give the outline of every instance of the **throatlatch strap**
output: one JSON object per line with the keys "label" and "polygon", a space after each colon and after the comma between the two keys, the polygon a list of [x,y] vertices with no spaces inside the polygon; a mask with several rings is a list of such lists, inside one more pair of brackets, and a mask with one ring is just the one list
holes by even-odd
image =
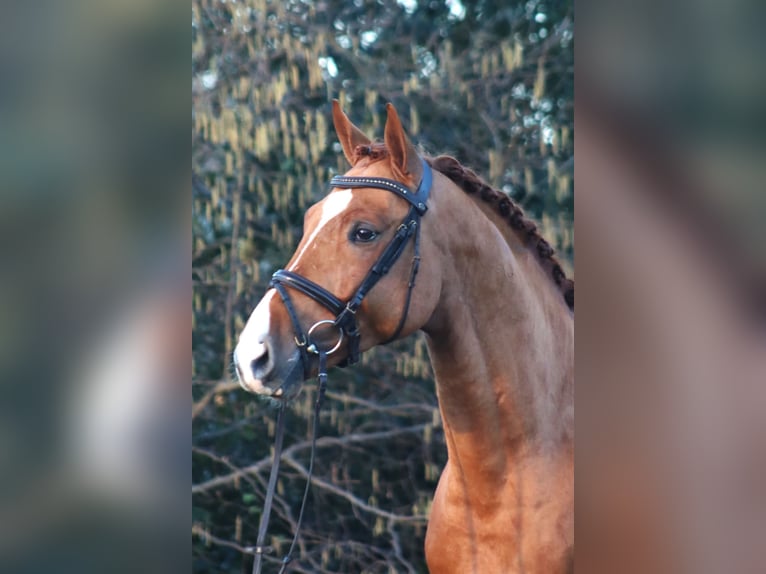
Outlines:
{"label": "throatlatch strap", "polygon": [[399,323],[391,336],[382,343],[384,345],[398,338],[406,322],[417,275],[419,270],[420,258],[420,229],[419,225],[415,232],[414,245],[414,253],[411,266],[410,275],[408,283],[408,288],[405,302]]}

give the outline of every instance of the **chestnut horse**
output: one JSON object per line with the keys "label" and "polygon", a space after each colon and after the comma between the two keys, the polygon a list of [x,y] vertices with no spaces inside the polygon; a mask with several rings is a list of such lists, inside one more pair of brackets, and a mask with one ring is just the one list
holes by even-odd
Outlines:
{"label": "chestnut horse", "polygon": [[[508,196],[494,190],[450,156],[422,159],[405,134],[395,109],[389,103],[383,143],[372,143],[333,102],[333,118],[338,138],[352,169],[333,184],[332,192],[306,212],[303,238],[284,271],[279,271],[241,333],[234,358],[241,384],[248,391],[287,399],[296,393],[301,381],[318,372],[319,354],[305,353],[323,348],[328,366],[337,365],[376,345],[423,330],[433,368],[449,458],[436,488],[425,541],[427,565],[433,574],[458,573],[505,574],[515,572],[552,574],[573,571],[574,287],[553,256],[553,250]],[[349,305],[406,224],[419,230],[398,247],[397,258],[348,314],[335,309],[332,302]],[[412,218],[418,203],[410,199],[426,187],[427,206]],[[341,314],[354,319],[341,329]]]}

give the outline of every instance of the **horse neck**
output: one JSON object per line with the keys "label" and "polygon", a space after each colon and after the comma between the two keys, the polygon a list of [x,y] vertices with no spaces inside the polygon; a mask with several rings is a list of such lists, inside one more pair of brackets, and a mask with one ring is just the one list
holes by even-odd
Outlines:
{"label": "horse neck", "polygon": [[451,460],[460,459],[462,468],[475,469],[480,480],[503,480],[510,459],[527,454],[571,449],[573,428],[573,317],[552,281],[507,224],[438,173],[439,190],[434,195],[434,215],[440,220],[433,226],[438,238],[443,265],[442,292],[435,311],[424,328],[437,384],[437,391]]}

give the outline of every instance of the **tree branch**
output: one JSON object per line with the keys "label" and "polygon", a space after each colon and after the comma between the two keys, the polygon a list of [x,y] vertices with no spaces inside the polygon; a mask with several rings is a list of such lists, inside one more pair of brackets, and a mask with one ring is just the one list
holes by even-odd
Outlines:
{"label": "tree branch", "polygon": [[[392,438],[404,434],[416,434],[422,432],[426,425],[420,424],[407,427],[371,433],[353,433],[340,437],[322,437],[316,440],[317,448],[332,446],[340,446],[349,444],[370,442]],[[192,486],[192,494],[200,494],[217,487],[230,484],[238,478],[250,474],[255,474],[268,467],[271,463],[270,455],[249,466],[225,475],[219,476]],[[310,448],[311,444],[310,439],[295,444],[283,451],[282,458],[291,457],[298,451]]]}
{"label": "tree branch", "polygon": [[[427,522],[427,516],[421,515],[414,515],[408,516],[395,514],[391,512],[379,509],[369,505],[349,492],[338,487],[313,475],[310,482],[318,487],[328,491],[347,500],[353,505],[362,510],[371,514],[385,518],[393,522]],[[291,466],[300,472],[304,477],[308,477],[308,470],[289,455],[283,455],[283,459]]]}

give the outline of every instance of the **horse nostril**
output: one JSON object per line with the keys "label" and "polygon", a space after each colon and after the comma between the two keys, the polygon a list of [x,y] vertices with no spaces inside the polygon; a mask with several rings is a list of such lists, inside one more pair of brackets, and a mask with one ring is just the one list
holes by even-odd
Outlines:
{"label": "horse nostril", "polygon": [[256,379],[263,379],[267,375],[268,375],[272,368],[271,355],[268,343],[264,347],[263,353],[251,362],[251,370]]}

